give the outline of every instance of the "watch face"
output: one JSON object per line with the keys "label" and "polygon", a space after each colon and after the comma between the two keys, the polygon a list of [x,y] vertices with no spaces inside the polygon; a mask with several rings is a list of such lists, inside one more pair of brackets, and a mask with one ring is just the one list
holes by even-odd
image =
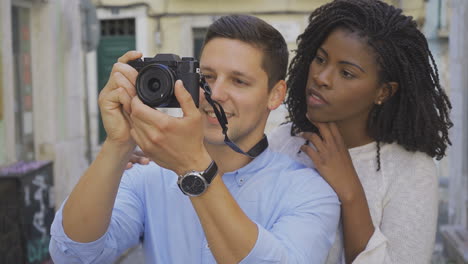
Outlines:
{"label": "watch face", "polygon": [[205,191],[206,187],[206,185],[204,181],[200,176],[196,175],[186,175],[181,181],[180,186],[181,188],[186,194],[196,196],[201,194]]}

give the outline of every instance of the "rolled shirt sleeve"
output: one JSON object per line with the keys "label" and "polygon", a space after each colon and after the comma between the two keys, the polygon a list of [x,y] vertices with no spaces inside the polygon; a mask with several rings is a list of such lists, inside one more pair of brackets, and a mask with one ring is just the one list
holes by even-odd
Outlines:
{"label": "rolled shirt sleeve", "polygon": [[112,263],[116,259],[127,249],[137,244],[143,231],[143,222],[142,201],[135,193],[132,178],[123,176],[116,199],[109,227],[105,234],[95,241],[87,243],[82,243],[74,241],[66,235],[62,223],[64,202],[61,207],[57,212],[51,227],[51,241],[49,245],[49,251],[54,262],[58,264],[63,263]]}

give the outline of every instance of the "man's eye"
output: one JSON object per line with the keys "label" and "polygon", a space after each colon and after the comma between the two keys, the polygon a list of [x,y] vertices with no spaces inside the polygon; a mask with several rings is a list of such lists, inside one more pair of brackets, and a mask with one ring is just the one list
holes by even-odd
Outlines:
{"label": "man's eye", "polygon": [[242,80],[238,79],[234,79],[234,82],[239,85],[246,85],[247,83]]}

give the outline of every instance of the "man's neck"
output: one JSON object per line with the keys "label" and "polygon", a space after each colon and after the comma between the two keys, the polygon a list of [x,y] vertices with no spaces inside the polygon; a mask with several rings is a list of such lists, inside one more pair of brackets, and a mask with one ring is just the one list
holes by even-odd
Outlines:
{"label": "man's neck", "polygon": [[[218,166],[218,169],[224,173],[234,171],[239,169],[250,163],[253,159],[245,155],[238,153],[225,144],[211,144],[205,141],[205,146],[208,152]],[[257,142],[253,144],[248,144],[253,146],[246,148],[240,145],[239,146],[242,150],[246,152],[250,150]]]}
{"label": "man's neck", "polygon": [[[205,143],[205,146],[208,152],[213,159],[217,163],[219,171],[224,172],[222,173],[231,172],[237,170],[243,167],[252,161],[252,158],[242,154],[236,152],[226,145],[216,145]],[[248,150],[243,150],[246,151]]]}

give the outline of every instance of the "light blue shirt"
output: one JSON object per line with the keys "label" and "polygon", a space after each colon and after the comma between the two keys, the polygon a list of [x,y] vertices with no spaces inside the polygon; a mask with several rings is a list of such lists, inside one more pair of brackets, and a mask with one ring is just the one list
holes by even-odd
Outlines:
{"label": "light blue shirt", "polygon": [[[331,188],[316,171],[298,163],[286,156],[267,149],[258,157],[241,169],[223,175],[223,180],[232,195],[249,218],[257,224],[259,232],[255,246],[241,263],[324,263],[335,236],[340,215],[340,206],[337,196]],[[181,192],[177,185],[177,174],[152,163],[148,166],[137,165],[125,172],[120,185],[112,215],[111,223],[106,233],[96,241],[88,243],[79,243],[71,240],[64,232],[62,225],[62,207],[57,213],[51,228],[50,254],[56,264],[67,263],[111,263],[127,249],[137,244],[142,238],[146,263],[216,263],[208,244],[198,217],[188,197]]]}

